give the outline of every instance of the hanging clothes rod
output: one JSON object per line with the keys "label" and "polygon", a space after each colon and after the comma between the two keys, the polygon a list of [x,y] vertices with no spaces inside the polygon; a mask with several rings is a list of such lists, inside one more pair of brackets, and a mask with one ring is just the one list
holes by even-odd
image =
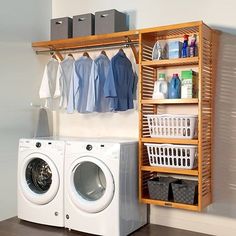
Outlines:
{"label": "hanging clothes rod", "polygon": [[130,42],[125,42],[127,43],[108,45],[94,46],[84,47],[76,48],[58,49],[40,50],[36,50],[36,54],[46,54],[50,53],[59,52],[63,54],[68,53],[75,53],[87,51],[92,51],[104,49],[113,49],[117,48],[126,47],[138,46],[138,43]]}

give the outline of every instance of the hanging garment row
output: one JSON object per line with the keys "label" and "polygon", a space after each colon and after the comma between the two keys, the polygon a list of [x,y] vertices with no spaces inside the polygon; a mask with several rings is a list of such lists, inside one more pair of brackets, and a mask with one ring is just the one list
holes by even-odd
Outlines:
{"label": "hanging garment row", "polygon": [[122,49],[120,49],[116,55],[109,59],[104,50],[93,61],[86,51],[79,59],[75,60],[72,54],[68,54],[63,61],[59,63],[54,56],[50,59],[45,68],[39,94],[41,99],[46,99],[45,106],[46,107],[53,110],[62,109],[66,109],[68,113],[72,113],[77,110],[79,113],[102,112],[108,112],[125,111],[134,108],[133,99],[135,97],[137,84],[137,74],[133,71],[132,64]]}

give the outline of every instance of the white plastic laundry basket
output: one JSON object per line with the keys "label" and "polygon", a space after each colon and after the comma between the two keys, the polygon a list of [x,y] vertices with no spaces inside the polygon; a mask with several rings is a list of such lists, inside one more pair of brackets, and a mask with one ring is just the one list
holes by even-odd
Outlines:
{"label": "white plastic laundry basket", "polygon": [[191,169],[195,168],[197,165],[197,146],[191,145],[178,145],[166,144],[162,144],[144,143],[144,144],[147,148],[150,166],[169,167],[176,168]]}
{"label": "white plastic laundry basket", "polygon": [[197,115],[177,115],[167,114],[163,114],[161,115],[145,115],[148,121],[148,123],[150,134],[151,137],[170,138],[192,139],[193,138],[197,135]]}

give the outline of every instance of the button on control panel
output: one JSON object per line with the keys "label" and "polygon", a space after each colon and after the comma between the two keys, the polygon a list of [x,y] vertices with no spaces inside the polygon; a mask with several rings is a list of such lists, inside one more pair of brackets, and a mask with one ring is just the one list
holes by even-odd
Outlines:
{"label": "button on control panel", "polygon": [[36,142],[35,146],[38,148],[42,147],[41,146],[41,143],[40,142]]}
{"label": "button on control panel", "polygon": [[93,146],[89,144],[86,146],[86,150],[91,151],[93,147],[91,147]]}

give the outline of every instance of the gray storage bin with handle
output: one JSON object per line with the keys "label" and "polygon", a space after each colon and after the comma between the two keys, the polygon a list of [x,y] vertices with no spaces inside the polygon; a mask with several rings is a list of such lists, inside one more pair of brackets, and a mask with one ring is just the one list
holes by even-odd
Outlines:
{"label": "gray storage bin with handle", "polygon": [[90,35],[94,35],[95,27],[95,17],[93,14],[89,13],[81,15],[73,16],[73,37],[86,36]]}
{"label": "gray storage bin with handle", "polygon": [[51,40],[63,39],[72,38],[72,18],[68,17],[63,17],[61,18],[51,19]]}
{"label": "gray storage bin with handle", "polygon": [[129,28],[126,20],[126,16],[125,14],[114,9],[110,9],[112,10],[101,11],[99,12],[95,12],[95,34],[102,34],[118,32],[123,31],[127,31]]}
{"label": "gray storage bin with handle", "polygon": [[176,179],[171,177],[155,177],[155,178],[148,180],[148,185],[149,195],[151,199],[161,200],[165,201],[169,201],[172,200],[173,196],[171,188],[171,183],[175,181],[176,181]]}
{"label": "gray storage bin with handle", "polygon": [[198,183],[197,181],[187,180],[179,180],[171,184],[173,192],[173,198],[174,202],[188,204],[197,204],[198,194]]}

